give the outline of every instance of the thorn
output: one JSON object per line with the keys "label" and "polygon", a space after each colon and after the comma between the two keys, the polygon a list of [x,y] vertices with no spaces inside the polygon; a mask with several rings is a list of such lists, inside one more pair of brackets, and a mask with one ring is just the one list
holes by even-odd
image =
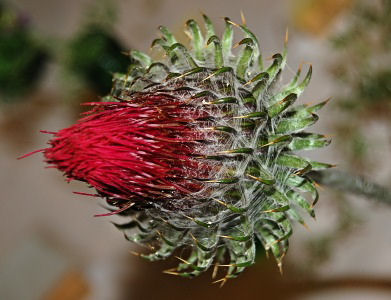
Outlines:
{"label": "thorn", "polygon": [[162,234],[159,230],[155,230],[159,237],[160,238],[162,239]]}
{"label": "thorn", "polygon": [[157,249],[155,247],[148,243],[146,244],[150,250],[154,251]]}
{"label": "thorn", "polygon": [[222,205],[227,207],[227,205],[224,201],[216,199],[217,198],[212,198],[212,199]]}
{"label": "thorn", "polygon": [[265,247],[265,254],[267,259],[271,258],[270,257],[269,249],[266,249]]}
{"label": "thorn", "polygon": [[193,37],[188,30],[184,30],[185,35],[191,40],[193,40]]}
{"label": "thorn", "polygon": [[226,21],[232,25],[237,26],[235,27],[239,27],[241,26],[236,23],[230,20],[228,20]]}
{"label": "thorn", "polygon": [[192,264],[191,263],[180,257],[176,256],[174,257],[176,258],[182,262],[188,265]]}
{"label": "thorn", "polygon": [[276,265],[278,265],[279,271],[282,276],[283,274],[282,263],[280,262]]}
{"label": "thorn", "polygon": [[225,265],[221,264],[220,263],[219,267],[236,267],[236,264],[223,264]]}
{"label": "thorn", "polygon": [[279,269],[280,274],[283,275],[282,261],[284,258],[286,254],[286,252],[285,252],[280,256],[282,257],[278,260],[277,264]]}
{"label": "thorn", "polygon": [[122,212],[125,211],[135,205],[135,203],[131,202],[129,202],[131,203],[127,205],[122,208],[119,209],[108,213],[100,214],[95,214],[94,217],[101,217],[114,215]]}
{"label": "thorn", "polygon": [[207,180],[203,182],[210,183],[220,183],[220,180],[212,179],[213,180]]}
{"label": "thorn", "polygon": [[129,252],[133,255],[139,257],[141,256],[141,253],[135,252],[137,251],[130,250]]}
{"label": "thorn", "polygon": [[178,272],[173,271],[177,269],[176,268],[172,268],[170,269],[165,270],[161,273],[172,275],[176,275],[178,276],[181,274]]}
{"label": "thorn", "polygon": [[202,82],[203,82],[213,77],[214,76],[216,76],[216,72],[214,72],[208,76],[201,81]]}
{"label": "thorn", "polygon": [[130,56],[131,55],[131,51],[121,51],[120,53],[126,56]]}
{"label": "thorn", "polygon": [[226,282],[228,278],[227,277],[223,277],[225,278],[222,278],[211,283],[214,284],[221,282],[220,287],[221,288],[223,287]]}
{"label": "thorn", "polygon": [[264,59],[266,60],[273,60],[273,56],[271,56],[266,58]]}
{"label": "thorn", "polygon": [[237,48],[240,44],[240,42],[236,43],[235,43],[232,48],[233,49]]}
{"label": "thorn", "polygon": [[[322,101],[319,101],[321,102],[315,104],[316,105],[324,102],[325,104],[323,105],[325,105],[333,98],[331,97],[330,97]],[[315,103],[313,102],[309,102],[303,105],[310,106],[314,104]]]}
{"label": "thorn", "polygon": [[214,267],[212,275],[212,279],[215,279],[217,275],[218,271],[219,263],[216,263]]}
{"label": "thorn", "polygon": [[309,230],[307,231],[311,232],[311,229],[306,222],[303,221],[302,225],[307,229],[305,230]]}
{"label": "thorn", "polygon": [[246,19],[242,10],[240,12],[242,22],[245,27],[246,25]]}
{"label": "thorn", "polygon": [[298,72],[301,73],[302,69],[304,63],[302,62],[301,62],[298,69]]}
{"label": "thorn", "polygon": [[324,191],[326,189],[322,186],[324,185],[319,184],[318,182],[314,181],[315,188],[316,187],[320,189],[320,190]]}
{"label": "thorn", "polygon": [[195,221],[195,219],[189,216],[185,215],[182,215],[185,217],[193,221]]}
{"label": "thorn", "polygon": [[244,84],[244,86],[246,86],[254,82],[253,81],[251,78],[249,81]]}
{"label": "thorn", "polygon": [[265,213],[278,212],[278,207],[277,209],[273,209],[261,211],[261,213]]}
{"label": "thorn", "polygon": [[276,143],[275,139],[274,141],[273,141],[261,146],[260,148],[261,148],[272,145]]}
{"label": "thorn", "polygon": [[287,26],[285,36],[285,42],[284,40],[285,46],[286,46],[288,42],[289,38],[289,30]]}
{"label": "thorn", "polygon": [[220,237],[229,239],[233,239],[233,237],[224,235],[217,235]]}
{"label": "thorn", "polygon": [[197,240],[191,232],[189,232],[190,235],[192,239],[196,242],[197,242]]}

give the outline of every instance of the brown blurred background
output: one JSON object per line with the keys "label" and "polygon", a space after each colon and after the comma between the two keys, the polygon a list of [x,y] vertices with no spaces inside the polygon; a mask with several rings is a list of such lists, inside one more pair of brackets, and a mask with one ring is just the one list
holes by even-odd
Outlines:
{"label": "brown blurred background", "polygon": [[[284,275],[280,275],[273,259],[262,258],[237,279],[228,282],[224,288],[213,285],[210,272],[192,280],[164,275],[161,271],[177,264],[174,259],[161,263],[150,263],[132,255],[129,250],[135,250],[110,223],[108,218],[93,218],[94,213],[103,211],[94,199],[74,194],[71,191],[89,192],[85,186],[74,182],[68,185],[58,171],[44,168],[41,153],[19,161],[18,156],[45,146],[49,136],[38,132],[42,129],[54,131],[70,125],[79,116],[79,103],[96,99],[98,93],[85,82],[83,84],[66,69],[67,40],[72,39],[88,21],[98,15],[96,1],[78,0],[9,0],[8,6],[28,16],[33,36],[50,49],[50,57],[35,88],[21,95],[13,96],[0,104],[0,299],[290,299],[391,299],[391,236],[389,232],[391,209],[356,196],[345,196],[325,188],[321,190],[321,199],[317,207],[317,221],[308,220],[310,231],[296,224],[289,252],[285,260]],[[164,23],[176,33],[180,33],[186,19],[192,18],[200,19],[200,12],[208,14],[215,22],[217,29],[221,32],[223,24],[222,17],[227,16],[239,22],[242,9],[249,26],[259,38],[265,58],[282,49],[286,28],[290,31],[288,62],[284,78],[292,76],[301,62],[310,62],[315,67],[312,82],[302,97],[302,101],[314,103],[332,96],[334,100],[320,114],[320,120],[313,130],[336,136],[334,142],[325,149],[311,153],[311,157],[334,163],[342,170],[353,170],[381,184],[388,185],[391,179],[389,110],[381,119],[376,112],[372,117],[339,112],[338,100],[343,90],[332,66],[340,64],[341,51],[332,46],[330,39],[342,28],[346,27],[355,4],[354,0],[253,0],[235,1],[113,0],[109,6],[118,12],[116,17],[104,16],[112,23],[111,34],[126,47],[148,51],[151,42],[157,35],[157,26]],[[342,138],[335,123],[364,125],[370,157],[359,169],[340,147],[352,138],[349,133]],[[377,1],[369,1],[370,5],[376,6]]]}

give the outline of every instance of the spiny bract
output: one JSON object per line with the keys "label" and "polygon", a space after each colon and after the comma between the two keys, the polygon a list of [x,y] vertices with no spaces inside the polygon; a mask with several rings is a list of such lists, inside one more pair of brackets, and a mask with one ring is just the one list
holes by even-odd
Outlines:
{"label": "spiny bract", "polygon": [[[255,240],[259,239],[265,249],[272,252],[279,266],[288,248],[288,239],[292,232],[291,220],[305,224],[298,211],[302,209],[314,217],[313,207],[319,198],[315,183],[306,176],[307,172],[331,167],[331,165],[312,161],[293,154],[295,150],[308,150],[326,146],[331,142],[323,135],[303,131],[318,120],[316,113],[327,101],[311,106],[292,106],[311,80],[312,67],[300,81],[301,67],[289,84],[278,89],[277,82],[286,63],[286,41],[283,53],[273,55],[271,64],[265,68],[256,36],[244,25],[239,25],[225,18],[225,29],[221,39],[217,36],[209,17],[203,16],[205,23],[205,34],[194,20],[187,21],[187,33],[191,41],[190,49],[179,43],[166,27],[160,27],[161,37],[153,41],[152,47],[160,47],[165,53],[163,60],[155,61],[140,51],[131,51],[130,56],[135,62],[126,74],[116,74],[111,94],[102,103],[92,103],[95,107],[89,115],[71,128],[58,132],[45,153],[48,162],[54,164],[72,179],[84,180],[97,189],[99,195],[105,197],[112,210],[129,219],[115,226],[124,232],[126,239],[148,247],[153,253],[139,255],[152,261],[167,258],[180,246],[189,248],[189,256],[180,258],[180,266],[165,272],[186,277],[196,276],[205,271],[213,264],[226,266],[228,270],[222,281],[235,277],[255,261]],[[235,26],[243,32],[244,38],[233,47],[234,30]],[[235,46],[239,47],[238,55],[231,52]]]}

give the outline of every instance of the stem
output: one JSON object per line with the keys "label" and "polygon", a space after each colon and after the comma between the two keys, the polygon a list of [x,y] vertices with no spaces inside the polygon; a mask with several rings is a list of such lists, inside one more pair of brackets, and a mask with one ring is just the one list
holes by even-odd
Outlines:
{"label": "stem", "polygon": [[391,205],[391,191],[384,187],[374,183],[366,181],[363,177],[354,175],[347,173],[335,170],[326,170],[324,171],[314,171],[309,173],[309,176],[317,182],[343,192],[350,192],[354,194],[365,196],[386,204]]}

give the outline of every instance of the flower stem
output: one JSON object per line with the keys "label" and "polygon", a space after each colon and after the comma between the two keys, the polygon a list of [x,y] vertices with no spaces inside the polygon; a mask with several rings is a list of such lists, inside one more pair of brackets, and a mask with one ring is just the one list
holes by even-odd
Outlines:
{"label": "flower stem", "polygon": [[391,205],[391,191],[386,188],[382,186],[368,181],[362,177],[336,170],[326,170],[324,171],[314,171],[309,173],[309,176],[317,182],[343,192],[349,192],[357,195],[361,195],[371,199]]}

